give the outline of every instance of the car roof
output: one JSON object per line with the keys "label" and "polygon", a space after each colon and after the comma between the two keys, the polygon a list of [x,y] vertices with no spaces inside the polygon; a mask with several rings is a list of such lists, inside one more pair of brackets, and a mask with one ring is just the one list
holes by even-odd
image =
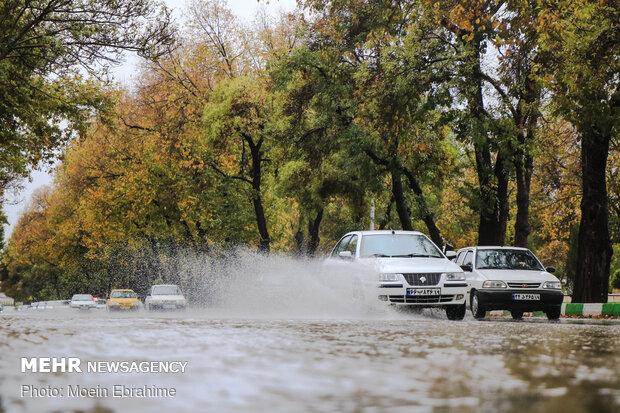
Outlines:
{"label": "car roof", "polygon": [[413,235],[411,234],[420,235],[424,235],[424,234],[418,231],[393,230],[366,230],[364,231],[353,231],[346,234],[347,235],[356,234],[364,236],[365,235],[389,234],[393,234],[397,235],[406,234]]}
{"label": "car roof", "polygon": [[168,286],[172,286],[177,287],[177,285],[175,284],[158,284],[151,286],[153,287]]}
{"label": "car roof", "polygon": [[129,292],[135,292],[131,289],[112,289],[111,291]]}

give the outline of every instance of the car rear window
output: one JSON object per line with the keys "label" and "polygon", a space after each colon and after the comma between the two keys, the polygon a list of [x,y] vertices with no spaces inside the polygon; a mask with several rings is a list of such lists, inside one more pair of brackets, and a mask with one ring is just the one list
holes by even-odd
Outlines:
{"label": "car rear window", "polygon": [[111,293],[111,297],[114,298],[136,298],[137,296],[137,294],[135,292],[131,291],[114,291]]}
{"label": "car rear window", "polygon": [[90,295],[86,294],[77,294],[72,297],[72,300],[77,301],[92,301],[93,299],[94,298]]}
{"label": "car rear window", "polygon": [[176,286],[171,285],[165,286],[161,285],[163,286],[153,286],[152,289],[152,295],[181,295],[180,289]]}

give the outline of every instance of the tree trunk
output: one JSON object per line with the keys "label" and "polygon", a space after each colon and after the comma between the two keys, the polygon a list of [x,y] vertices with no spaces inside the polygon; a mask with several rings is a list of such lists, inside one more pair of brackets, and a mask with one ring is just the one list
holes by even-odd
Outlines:
{"label": "tree trunk", "polygon": [[478,245],[504,245],[508,213],[507,204],[507,189],[508,177],[501,154],[497,156],[495,167],[493,167],[490,144],[485,125],[485,114],[482,84],[483,80],[480,64],[480,50],[481,46],[480,39],[466,45],[471,48],[471,56],[470,67],[468,75],[470,84],[466,86],[468,103],[468,110],[472,122],[473,144],[474,148],[480,196],[479,211]]}
{"label": "tree trunk", "polygon": [[301,227],[295,232],[294,238],[296,245],[296,253],[298,256],[302,256],[304,254],[305,250],[305,243],[304,234]]}
{"label": "tree trunk", "polygon": [[416,178],[410,170],[403,168],[403,172],[405,173],[408,180],[409,186],[415,195],[421,217],[425,223],[431,239],[439,248],[443,248],[443,239],[440,231],[436,224],[434,216],[429,209],[421,187]]}
{"label": "tree trunk", "polygon": [[270,252],[270,240],[267,222],[262,201],[261,184],[261,147],[262,141],[260,141],[255,145],[249,141],[249,143],[252,162],[252,178],[251,182],[253,191],[252,192],[252,202],[254,209],[258,232],[260,237],[259,246],[259,252]]}
{"label": "tree trunk", "polygon": [[494,170],[494,177],[497,184],[497,190],[496,194],[497,204],[498,228],[495,234],[495,245],[505,245],[508,217],[509,219],[509,204],[508,200],[509,194],[508,192],[509,176],[503,156],[498,153]]}
{"label": "tree trunk", "polygon": [[495,167],[490,169],[490,152],[488,148],[483,145],[475,144],[477,165],[480,194],[480,202],[478,236],[478,245],[504,245],[505,241],[508,217],[509,213],[508,202],[508,187],[509,177],[505,167],[505,163],[502,156],[498,154]]}
{"label": "tree trunk", "polygon": [[394,199],[398,216],[403,230],[412,231],[413,229],[412,225],[409,211],[407,207],[406,200],[404,194],[401,177],[401,171],[397,168],[392,168],[391,174],[392,182],[392,192]]}
{"label": "tree trunk", "polygon": [[520,247],[528,248],[528,240],[531,229],[529,221],[530,190],[531,186],[531,180],[533,169],[533,159],[531,155],[527,154],[517,154],[515,161],[516,185],[517,189],[516,198],[516,203],[515,240],[514,245]]}
{"label": "tree trunk", "polygon": [[323,208],[320,208],[315,218],[308,223],[308,234],[309,238],[307,246],[307,255],[314,256],[317,249],[319,245],[320,239],[319,232],[320,226],[323,216]]}
{"label": "tree trunk", "polygon": [[588,125],[581,128],[581,161],[582,183],[581,219],[579,229],[577,266],[572,301],[581,303],[596,302],[607,302],[610,265],[612,251],[609,234],[608,221],[608,202],[606,184],[606,167],[610,141],[610,135],[602,132],[594,125]]}
{"label": "tree trunk", "polygon": [[378,226],[378,230],[383,230],[387,226],[391,219],[391,215],[392,207],[394,203],[394,199],[393,194],[390,199],[385,213]]}
{"label": "tree trunk", "polygon": [[[518,131],[517,138],[517,148],[513,150],[513,160],[516,178],[516,198],[515,245],[521,247],[528,247],[528,240],[531,229],[529,218],[530,194],[533,169],[533,157],[531,153],[531,145],[534,140],[538,121],[541,95],[541,88],[538,82],[532,76],[532,68],[528,64],[520,74],[524,81],[524,86],[521,90],[518,104],[514,111],[513,120]],[[531,48],[527,48],[522,51],[526,54],[530,52]]]}

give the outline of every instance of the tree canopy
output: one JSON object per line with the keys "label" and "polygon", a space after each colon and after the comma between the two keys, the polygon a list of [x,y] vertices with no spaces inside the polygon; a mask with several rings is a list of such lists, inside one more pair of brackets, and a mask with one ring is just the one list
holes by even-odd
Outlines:
{"label": "tree canopy", "polygon": [[[59,298],[86,289],[103,294],[114,286],[130,286],[139,291],[152,280],[180,281],[175,259],[188,251],[199,253],[240,246],[312,256],[327,251],[345,231],[368,228],[371,204],[377,206],[375,227],[422,230],[439,245],[515,245],[531,247],[545,263],[554,264],[568,291],[583,302],[605,300],[610,272],[617,271],[618,261],[611,258],[620,241],[620,213],[618,113],[618,8],[606,1],[490,1],[486,0],[302,1],[298,12],[274,16],[261,12],[253,22],[242,22],[219,0],[194,0],[188,4],[186,28],[173,30],[169,12],[145,0],[96,3],[51,1],[45,2],[6,2],[0,12],[8,16],[0,61],[0,172],[5,186],[42,159],[61,153],[53,185],[38,192],[14,229],[3,254],[2,287],[20,299]],[[116,61],[120,50],[136,51],[146,58],[133,90],[127,91],[102,79],[106,62]]]}

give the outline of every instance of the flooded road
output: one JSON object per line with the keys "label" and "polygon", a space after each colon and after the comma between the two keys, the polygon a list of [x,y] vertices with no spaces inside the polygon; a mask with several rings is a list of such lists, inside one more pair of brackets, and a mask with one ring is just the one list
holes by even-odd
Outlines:
{"label": "flooded road", "polygon": [[[1,412],[54,411],[176,411],[237,412],[254,411],[287,412],[449,412],[618,412],[620,407],[620,326],[496,321],[479,322],[469,318],[462,322],[444,321],[442,313],[417,315],[386,312],[372,318],[330,319],[245,319],[225,318],[212,312],[109,314],[104,310],[85,312],[65,310],[29,311],[0,313],[0,380]],[[175,361],[188,362],[185,373],[21,373],[20,357],[57,357],[78,357],[82,360]],[[116,384],[138,389],[145,386],[176,388],[176,396],[155,398],[127,397],[19,397],[24,385],[65,389],[72,385],[110,390]]]}

